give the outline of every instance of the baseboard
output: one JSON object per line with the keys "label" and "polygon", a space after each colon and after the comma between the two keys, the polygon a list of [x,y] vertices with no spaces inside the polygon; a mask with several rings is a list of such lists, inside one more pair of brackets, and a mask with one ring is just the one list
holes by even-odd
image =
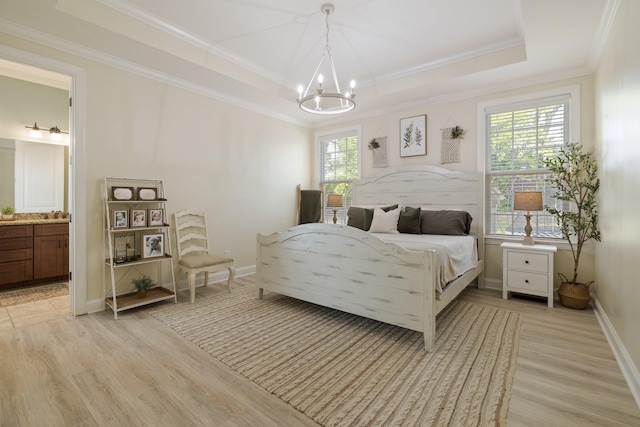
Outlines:
{"label": "baseboard", "polygon": [[620,368],[625,378],[638,407],[640,408],[640,373],[628,353],[624,345],[605,312],[603,308],[596,297],[592,294],[592,303],[595,315],[607,339]]}
{"label": "baseboard", "polygon": [[[104,299],[101,298],[97,299],[87,300],[86,305],[87,313],[94,313],[104,311],[106,307]],[[228,277],[228,272],[225,268],[225,270],[209,275],[209,279],[208,284],[212,284],[222,282],[226,282]],[[253,274],[257,271],[255,265],[247,266],[236,269],[235,276],[236,278]],[[178,291],[188,290],[188,284],[186,279],[182,280],[176,282],[176,287]],[[204,282],[196,285],[196,287],[200,286],[204,286]],[[169,287],[166,283],[164,287]]]}
{"label": "baseboard", "polygon": [[484,288],[486,289],[497,290],[502,291],[502,280],[500,279],[496,279],[486,278],[485,276],[484,283]]}
{"label": "baseboard", "polygon": [[95,313],[97,312],[104,311],[105,309],[105,303],[104,299],[101,298],[97,299],[87,300],[86,305],[87,314]]}

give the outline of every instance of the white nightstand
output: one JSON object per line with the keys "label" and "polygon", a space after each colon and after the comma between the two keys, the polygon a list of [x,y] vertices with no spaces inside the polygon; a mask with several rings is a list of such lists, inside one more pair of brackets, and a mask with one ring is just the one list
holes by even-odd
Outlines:
{"label": "white nightstand", "polygon": [[554,254],[557,250],[556,246],[546,245],[524,245],[520,243],[505,242],[501,244],[503,251],[503,299],[508,299],[508,292],[514,292],[538,296],[547,297],[548,301],[548,307],[553,307],[553,268]]}

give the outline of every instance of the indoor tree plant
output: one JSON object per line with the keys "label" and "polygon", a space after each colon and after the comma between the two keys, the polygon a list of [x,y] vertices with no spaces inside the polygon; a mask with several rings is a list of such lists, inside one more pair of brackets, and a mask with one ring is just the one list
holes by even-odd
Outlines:
{"label": "indoor tree plant", "polygon": [[547,182],[551,183],[554,190],[553,198],[569,204],[573,207],[566,209],[560,209],[544,205],[545,209],[556,219],[563,236],[569,243],[574,261],[573,277],[569,280],[564,274],[558,273],[562,280],[558,293],[561,304],[571,308],[584,309],[590,304],[589,287],[593,282],[583,283],[577,282],[579,263],[584,244],[591,239],[601,241],[598,225],[597,194],[599,187],[598,168],[596,159],[592,152],[584,152],[581,143],[570,143],[554,156],[544,159],[543,164],[550,172],[547,178]]}

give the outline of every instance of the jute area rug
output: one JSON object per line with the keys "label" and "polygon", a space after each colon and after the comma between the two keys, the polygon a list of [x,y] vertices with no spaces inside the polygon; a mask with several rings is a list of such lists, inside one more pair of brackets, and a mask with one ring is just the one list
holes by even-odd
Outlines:
{"label": "jute area rug", "polygon": [[321,425],[334,426],[406,425],[411,426],[482,426],[505,425],[512,380],[516,367],[519,333],[522,321],[520,314],[469,302],[453,301],[438,317],[435,351],[428,353],[423,350],[423,335],[419,333],[265,291],[265,299],[258,300],[253,286],[233,289],[231,294],[219,294],[197,299],[195,304],[181,303],[152,311],[151,315],[231,368],[280,398]]}
{"label": "jute area rug", "polygon": [[54,297],[68,295],[69,293],[68,282],[57,283],[37,286],[26,288],[0,292],[0,307],[6,307]]}

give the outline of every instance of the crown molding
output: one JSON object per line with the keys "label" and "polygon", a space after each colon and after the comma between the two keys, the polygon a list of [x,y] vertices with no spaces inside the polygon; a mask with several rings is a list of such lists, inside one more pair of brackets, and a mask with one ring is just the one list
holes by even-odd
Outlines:
{"label": "crown molding", "polygon": [[593,45],[593,47],[588,59],[588,65],[591,70],[595,70],[602,57],[610,31],[617,14],[621,0],[607,0],[604,11]]}
{"label": "crown molding", "polygon": [[78,44],[4,19],[0,17],[0,31],[10,35],[87,59],[144,77],[214,99],[279,120],[301,126],[309,127],[309,123],[258,105],[213,89],[164,73],[131,62]]}
{"label": "crown molding", "polygon": [[226,60],[250,71],[262,77],[273,81],[284,86],[290,86],[290,83],[283,81],[277,76],[263,68],[211,43],[207,40],[167,21],[141,8],[130,3],[119,0],[96,0],[101,4],[155,28],[171,36],[184,41],[199,49],[203,50],[208,53],[218,56]]}
{"label": "crown molding", "polygon": [[593,73],[588,67],[579,67],[569,70],[545,74],[517,80],[504,82],[452,92],[442,95],[425,98],[417,101],[395,105],[367,111],[366,113],[357,113],[344,117],[336,118],[330,121],[325,121],[313,124],[313,129],[336,125],[368,118],[400,113],[430,106],[459,101],[489,95],[496,94],[507,91],[523,89],[538,85],[551,83],[564,80],[586,76]]}
{"label": "crown molding", "polygon": [[521,46],[525,46],[525,40],[521,37],[516,37],[492,44],[483,46],[479,48],[469,50],[430,61],[426,62],[422,64],[384,75],[371,80],[362,82],[362,87],[373,83],[380,84],[380,83],[405,77],[418,73],[438,68],[491,54],[515,47]]}

